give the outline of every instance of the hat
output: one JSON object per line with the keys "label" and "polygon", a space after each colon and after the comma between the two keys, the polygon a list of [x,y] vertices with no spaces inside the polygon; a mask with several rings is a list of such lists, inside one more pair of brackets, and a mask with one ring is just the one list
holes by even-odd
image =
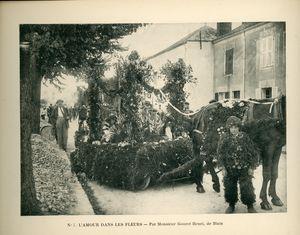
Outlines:
{"label": "hat", "polygon": [[241,120],[235,116],[231,116],[227,119],[226,123],[226,127],[229,128],[232,126],[238,126],[238,128],[241,124]]}
{"label": "hat", "polygon": [[56,104],[61,103],[63,103],[63,100],[59,99],[60,100],[57,100]]}

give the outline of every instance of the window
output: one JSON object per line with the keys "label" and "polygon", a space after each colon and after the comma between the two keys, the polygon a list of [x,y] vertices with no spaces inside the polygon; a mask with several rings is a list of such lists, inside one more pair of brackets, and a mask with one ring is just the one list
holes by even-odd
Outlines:
{"label": "window", "polygon": [[262,98],[272,98],[272,88],[270,87],[266,88],[262,88]]}
{"label": "window", "polygon": [[219,100],[218,93],[215,93],[215,100],[218,101]]}
{"label": "window", "polygon": [[240,91],[233,91],[233,98],[236,99],[240,99]]}
{"label": "window", "polygon": [[274,63],[274,40],[273,36],[268,36],[260,40],[260,67],[263,68],[272,66]]}
{"label": "window", "polygon": [[229,75],[233,73],[233,47],[232,49],[226,50],[225,57],[225,75]]}
{"label": "window", "polygon": [[228,92],[218,92],[220,93],[215,93],[215,99],[216,101],[225,99],[229,99],[230,97],[230,93]]}

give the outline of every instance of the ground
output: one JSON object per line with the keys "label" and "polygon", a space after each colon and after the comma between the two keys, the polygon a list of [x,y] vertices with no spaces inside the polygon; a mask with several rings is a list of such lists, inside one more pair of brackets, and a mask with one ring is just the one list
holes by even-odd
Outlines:
{"label": "ground", "polygon": [[[224,213],[227,206],[224,200],[223,193],[223,188],[219,194],[212,190],[211,175],[205,175],[204,180],[204,186],[207,193],[201,194],[196,192],[196,188],[195,184],[187,183],[176,183],[149,188],[143,191],[134,192],[116,189],[101,185],[99,185],[95,182],[90,182],[89,184],[93,190],[100,206],[106,214],[111,215],[136,215],[141,214],[145,215],[150,214],[213,214]],[[286,155],[282,154],[279,165],[279,178],[277,182],[277,191],[279,196],[284,203],[284,207],[279,207],[273,206],[273,211],[267,211],[260,209],[260,204],[259,193],[262,182],[262,168],[260,167],[256,169],[253,181],[257,197],[257,201],[255,205],[256,210],[261,213],[287,212],[286,177]],[[77,121],[70,122],[69,135],[69,144],[68,148],[71,150],[74,146],[73,139],[74,133],[77,127]],[[236,213],[246,213],[247,211],[246,207],[239,201],[236,208]],[[222,179],[221,173],[219,173],[220,179]]]}

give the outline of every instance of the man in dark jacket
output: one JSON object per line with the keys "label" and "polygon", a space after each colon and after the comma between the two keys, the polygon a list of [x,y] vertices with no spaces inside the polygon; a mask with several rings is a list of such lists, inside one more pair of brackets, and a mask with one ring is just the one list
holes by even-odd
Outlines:
{"label": "man in dark jacket", "polygon": [[54,109],[53,113],[53,117],[55,121],[56,134],[57,138],[57,142],[60,148],[66,151],[67,149],[68,132],[69,124],[69,117],[68,110],[65,106],[64,108],[63,100],[59,100],[56,102],[56,106]]}

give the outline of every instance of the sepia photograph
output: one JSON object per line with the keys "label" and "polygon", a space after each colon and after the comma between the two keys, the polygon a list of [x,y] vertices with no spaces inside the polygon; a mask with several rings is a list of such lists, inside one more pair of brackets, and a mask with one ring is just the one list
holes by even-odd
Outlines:
{"label": "sepia photograph", "polygon": [[19,24],[20,68],[21,198],[21,215],[121,215],[274,213],[287,211],[286,134],[286,23],[276,21],[256,22],[163,23],[107,24]]}
{"label": "sepia photograph", "polygon": [[45,235],[146,234],[265,235],[298,234],[300,213],[298,180],[300,163],[298,153],[300,127],[299,90],[300,57],[299,0],[267,0],[263,1],[213,0],[167,0],[161,1],[111,0],[102,1],[0,1],[0,8],[0,209],[0,234],[15,235],[41,234]]}

